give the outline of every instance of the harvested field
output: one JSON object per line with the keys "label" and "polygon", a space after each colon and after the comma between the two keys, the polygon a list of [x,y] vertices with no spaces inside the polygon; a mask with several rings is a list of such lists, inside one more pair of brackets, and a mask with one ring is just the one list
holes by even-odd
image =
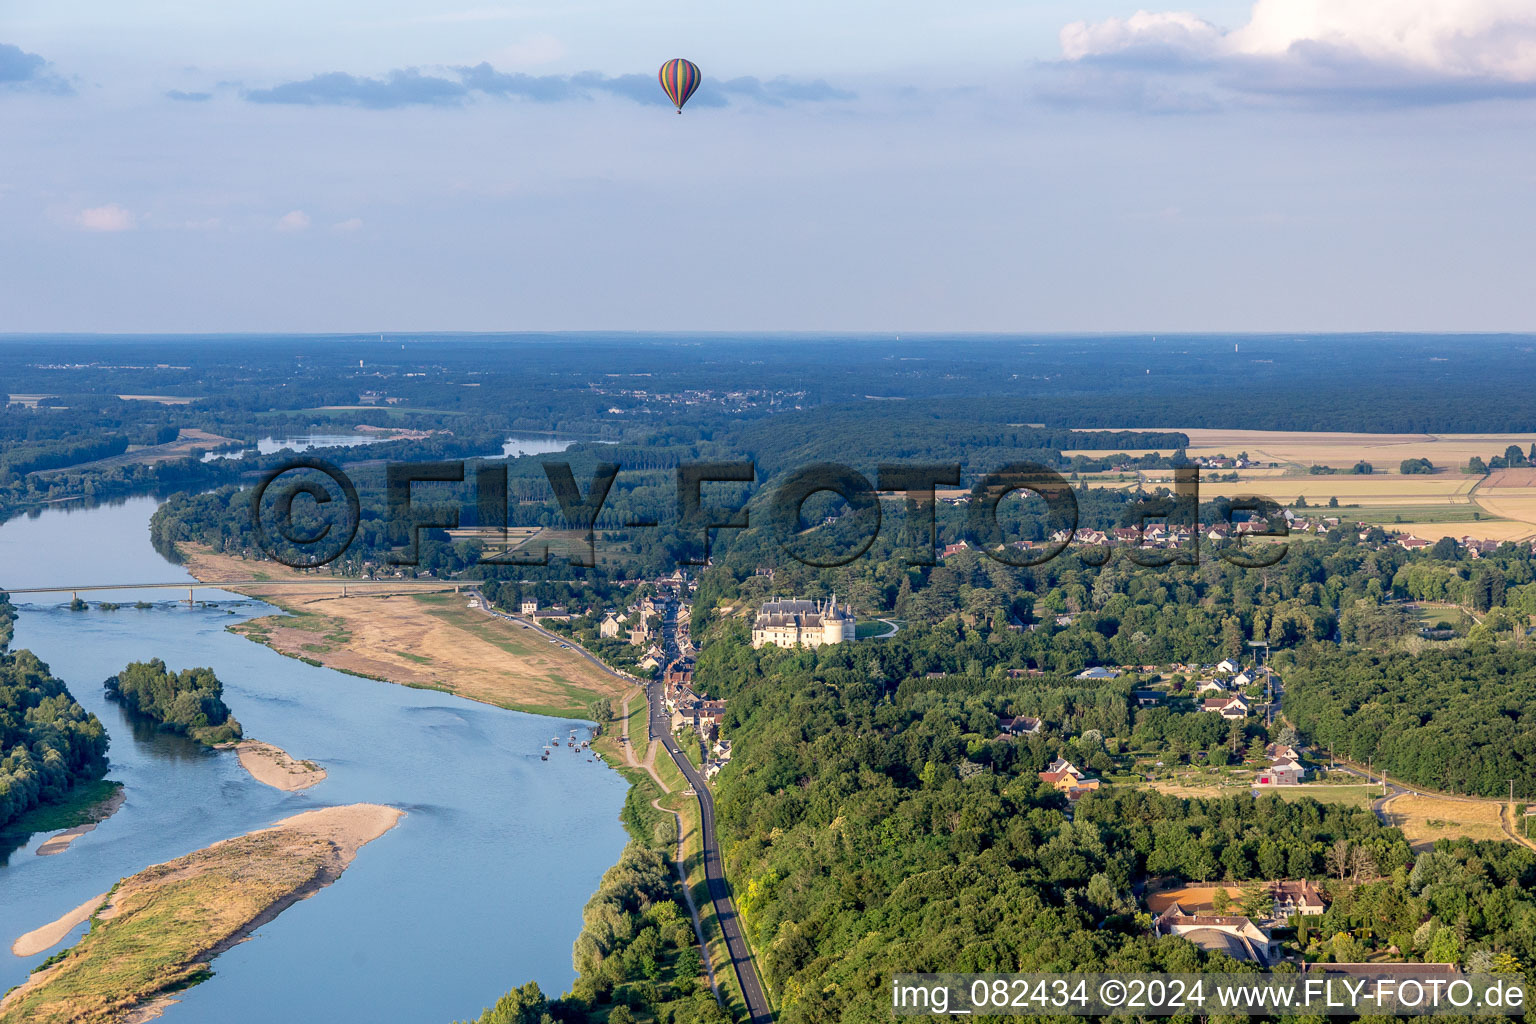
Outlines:
{"label": "harvested field", "polygon": [[[1371,462],[1377,472],[1395,472],[1403,459],[1426,458],[1440,470],[1458,472],[1474,455],[1483,459],[1502,454],[1508,445],[1515,444],[1526,450],[1536,441],[1536,434],[1386,434],[1316,431],[1269,431],[1174,427],[1158,428],[1184,432],[1190,439],[1188,454],[1193,457],[1224,455],[1235,456],[1245,450],[1254,460],[1306,466],[1313,464],[1346,468],[1361,460]],[[1119,452],[1074,449],[1070,454],[1101,457]],[[1124,454],[1145,455],[1154,450],[1138,449]]]}
{"label": "harvested field", "polygon": [[1509,840],[1501,822],[1501,805],[1494,802],[1466,800],[1426,795],[1404,794],[1391,799],[1383,806],[1387,823],[1402,829],[1409,842],[1417,849],[1426,848],[1441,838],[1467,838],[1481,840]]}
{"label": "harvested field", "polygon": [[1486,476],[1479,490],[1492,490],[1504,488],[1536,488],[1536,467],[1520,467],[1495,470]]}
{"label": "harvested field", "polygon": [[132,449],[122,454],[66,467],[37,471],[28,475],[42,477],[54,474],[87,470],[97,471],[138,464],[152,464],[186,458],[196,450],[206,451],[219,447],[240,443],[236,440],[196,429],[182,428],[176,440],[163,444]]}
{"label": "harvested field", "polygon": [[1457,538],[1472,537],[1477,539],[1499,541],[1524,539],[1536,534],[1536,527],[1533,523],[1506,519],[1495,519],[1488,513],[1479,521],[1466,521],[1382,523],[1384,528],[1427,540],[1434,541],[1446,536]]}

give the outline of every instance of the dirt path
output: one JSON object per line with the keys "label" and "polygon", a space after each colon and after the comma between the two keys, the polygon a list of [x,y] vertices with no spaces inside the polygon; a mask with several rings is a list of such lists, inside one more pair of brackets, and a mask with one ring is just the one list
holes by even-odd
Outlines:
{"label": "dirt path", "polygon": [[1515,805],[1505,803],[1501,809],[1500,820],[1501,825],[1510,838],[1517,843],[1531,849],[1536,850],[1536,840],[1530,839],[1523,835],[1520,827],[1520,823],[1515,813]]}
{"label": "dirt path", "polygon": [[632,767],[643,768],[657,784],[664,794],[671,794],[671,789],[655,769],[654,762],[658,742],[652,739],[648,744],[646,755],[643,761],[636,759],[629,731],[630,701],[637,693],[632,692],[624,697],[621,705],[625,756],[627,764]]}
{"label": "dirt path", "polygon": [[684,846],[685,838],[681,816],[677,812],[662,806],[659,798],[652,801],[652,806],[658,810],[672,814],[676,823],[677,839],[674,861],[674,867],[692,919],[703,963],[717,1004],[721,1002],[721,995],[717,979],[704,940],[701,918],[686,879]]}

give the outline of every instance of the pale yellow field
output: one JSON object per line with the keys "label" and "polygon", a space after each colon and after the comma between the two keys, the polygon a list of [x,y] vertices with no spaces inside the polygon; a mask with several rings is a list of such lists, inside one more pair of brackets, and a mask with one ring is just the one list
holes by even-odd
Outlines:
{"label": "pale yellow field", "polygon": [[1478,505],[1493,514],[1531,526],[1529,531],[1536,532],[1536,487],[1529,488],[1505,488],[1489,489],[1479,488],[1474,496]]}
{"label": "pale yellow field", "polygon": [[[1341,503],[1365,506],[1378,505],[1465,505],[1471,503],[1470,492],[1480,478],[1460,475],[1410,476],[1373,474],[1369,476],[1340,475],[1271,477],[1233,483],[1218,483],[1202,478],[1200,488],[1202,501],[1217,497],[1259,493],[1283,503],[1290,503],[1300,496],[1312,504],[1325,504],[1330,497],[1337,497]],[[1148,473],[1143,475],[1149,485],[1167,479],[1167,474]]]}
{"label": "pale yellow field", "polygon": [[[1308,466],[1314,464],[1346,468],[1361,460],[1370,461],[1377,472],[1395,471],[1402,460],[1409,458],[1427,458],[1438,468],[1458,472],[1474,455],[1485,459],[1502,453],[1512,443],[1528,451],[1536,434],[1378,434],[1343,432],[1258,431],[1199,428],[1164,428],[1184,432],[1190,439],[1189,456],[1236,455],[1244,450],[1255,460]],[[1077,450],[1069,454],[1102,455],[1111,453]],[[1126,454],[1145,454],[1150,450],[1140,449]]]}
{"label": "pale yellow field", "polygon": [[[1536,522],[1507,519],[1493,520],[1485,517],[1482,521],[1468,522],[1464,521],[1431,523],[1383,523],[1384,528],[1426,540],[1434,541],[1446,536],[1457,538],[1468,537],[1491,541],[1522,540],[1536,535]],[[1526,514],[1536,520],[1536,506],[1532,506]]]}
{"label": "pale yellow field", "polygon": [[1417,848],[1430,845],[1437,839],[1463,837],[1478,840],[1510,840],[1501,822],[1501,805],[1497,803],[1405,794],[1392,799],[1384,806],[1387,822],[1402,829],[1410,844]]}

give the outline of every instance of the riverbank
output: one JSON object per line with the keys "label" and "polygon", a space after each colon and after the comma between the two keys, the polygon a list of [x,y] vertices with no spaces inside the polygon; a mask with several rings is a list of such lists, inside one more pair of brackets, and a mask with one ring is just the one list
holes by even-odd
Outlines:
{"label": "riverbank", "polygon": [[[360,848],[393,828],[404,812],[378,804],[356,804],[310,811],[142,871],[120,882],[89,915],[92,926],[81,941],[0,1001],[0,1024],[107,1024],[131,1013],[136,1021],[151,1019],[171,1001],[170,994],[208,978],[211,960],[295,903],[333,883],[352,862]],[[37,942],[81,910],[77,908],[56,922],[28,934]],[[63,929],[65,933],[85,918],[79,918]]]}
{"label": "riverbank", "polygon": [[304,579],[311,585],[284,590],[232,585],[228,589],[271,603],[290,614],[254,619],[233,627],[234,631],[290,657],[368,678],[420,688],[435,689],[508,709],[557,717],[586,718],[592,702],[603,696],[615,701],[627,686],[590,663],[574,649],[564,649],[527,629],[469,608],[467,594],[453,592],[454,583],[441,583],[438,593],[423,593],[424,585],[412,582],[364,581],[336,578],[331,585],[277,563],[249,561],[184,543],[178,547],[187,571],[203,582]]}
{"label": "riverbank", "polygon": [[123,804],[125,797],[121,784],[111,780],[98,780],[79,784],[73,788],[64,801],[35,808],[8,825],[0,839],[11,837],[6,849],[23,844],[29,835],[46,832],[56,833],[43,842],[35,852],[42,857],[63,853],[76,838],[95,829],[98,824],[111,817]]}

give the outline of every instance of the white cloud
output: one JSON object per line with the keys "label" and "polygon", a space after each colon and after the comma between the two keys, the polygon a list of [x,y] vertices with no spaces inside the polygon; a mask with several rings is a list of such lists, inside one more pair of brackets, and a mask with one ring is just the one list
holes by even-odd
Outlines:
{"label": "white cloud", "polygon": [[1169,72],[1217,65],[1233,88],[1269,92],[1370,92],[1387,98],[1395,93],[1424,103],[1488,95],[1521,95],[1536,84],[1536,4],[1529,0],[1256,0],[1247,23],[1229,32],[1186,12],[1139,12],[1131,17],[1069,24],[1059,33],[1063,55],[1068,61],[1135,62],[1157,64]]}
{"label": "white cloud", "polygon": [[339,222],[333,225],[333,229],[340,232],[353,232],[362,228],[364,223],[360,218],[354,217]]}
{"label": "white cloud", "polygon": [[130,211],[114,203],[110,203],[99,207],[83,209],[75,217],[75,225],[84,230],[99,232],[120,232],[134,229],[137,223],[135,215]]}
{"label": "white cloud", "polygon": [[1140,11],[1128,18],[1110,18],[1096,23],[1076,22],[1066,26],[1059,32],[1063,54],[1069,61],[1141,48],[1170,49],[1194,54],[1214,52],[1220,45],[1224,33],[1218,27],[1192,14],[1181,12],[1154,13]]}
{"label": "white cloud", "polygon": [[287,232],[298,232],[306,230],[311,226],[311,219],[303,210],[295,210],[286,214],[278,220],[276,226],[277,230]]}

